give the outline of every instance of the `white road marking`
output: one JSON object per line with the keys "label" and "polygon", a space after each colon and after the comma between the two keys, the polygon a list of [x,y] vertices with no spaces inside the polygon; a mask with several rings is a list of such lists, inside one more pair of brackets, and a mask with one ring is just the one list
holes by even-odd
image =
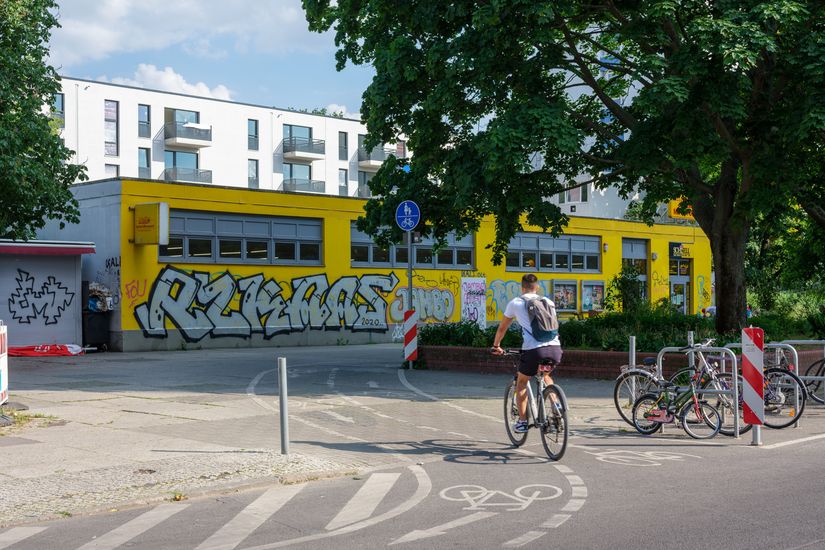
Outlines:
{"label": "white road marking", "polygon": [[523,546],[541,537],[546,534],[546,531],[528,531],[520,537],[513,539],[503,544],[504,547],[518,547]]}
{"label": "white road marking", "polygon": [[586,486],[581,485],[579,486],[572,486],[572,493],[571,498],[576,499],[578,498],[581,499],[587,498],[588,494]]}
{"label": "white road marking", "polygon": [[369,518],[394,485],[400,476],[400,473],[375,473],[370,476],[354,495],[326,527],[328,531],[334,530]]}
{"label": "white road marking", "polygon": [[301,485],[289,485],[287,486],[277,486],[268,490],[247,506],[226,524],[198,546],[195,550],[231,550],[235,548],[254,531],[261,526],[264,522],[281,508],[305,486]]}
{"label": "white road marking", "polygon": [[766,445],[761,447],[763,449],[774,449],[806,442],[821,439],[825,439],[825,434],[821,434],[798,439]]}
{"label": "white road marking", "polygon": [[141,534],[156,526],[165,520],[187,508],[189,504],[162,504],[140,515],[128,522],[78,548],[78,550],[112,550],[126,543]]}
{"label": "white road marking", "polygon": [[559,464],[555,464],[554,467],[556,469],[560,472],[564,474],[572,474],[573,470],[567,466]]}
{"label": "white road marking", "polygon": [[473,439],[471,436],[466,434],[454,432],[447,432],[448,435],[452,435],[460,437],[467,439]]}
{"label": "white road marking", "polygon": [[470,410],[450,402],[441,400],[441,399],[430,394],[426,393],[412,385],[407,380],[403,369],[398,369],[397,371],[399,379],[404,386],[411,391],[427,399],[438,402],[459,411],[463,413],[493,421],[499,423],[502,419],[497,418]]}
{"label": "white road marking", "polygon": [[550,529],[557,528],[567,521],[571,516],[568,514],[555,514],[540,526],[546,529]]}
{"label": "white road marking", "polygon": [[568,482],[571,486],[584,485],[584,483],[581,477],[577,475],[567,475],[565,476]]}
{"label": "white road marking", "polygon": [[331,410],[320,410],[320,412],[329,416],[337,420],[342,421],[348,423],[354,424],[355,420],[351,417],[348,417]]}
{"label": "white road marking", "polygon": [[440,431],[440,429],[428,426],[420,425],[419,425],[415,428],[431,431],[436,431],[436,432]]}
{"label": "white road marking", "polygon": [[466,525],[497,515],[495,512],[476,512],[474,513],[425,530],[415,530],[391,542],[389,545],[393,545],[444,535],[448,530]]}
{"label": "white road marking", "polygon": [[375,389],[379,388],[379,384],[377,382],[373,381],[368,381],[367,383],[368,387]]}
{"label": "white road marking", "polygon": [[0,533],[0,549],[4,549],[25,539],[35,535],[45,530],[47,527],[16,527],[2,533]]}
{"label": "white road marking", "polygon": [[585,503],[585,499],[581,499],[571,498],[567,503],[561,510],[563,512],[575,512],[581,509]]}

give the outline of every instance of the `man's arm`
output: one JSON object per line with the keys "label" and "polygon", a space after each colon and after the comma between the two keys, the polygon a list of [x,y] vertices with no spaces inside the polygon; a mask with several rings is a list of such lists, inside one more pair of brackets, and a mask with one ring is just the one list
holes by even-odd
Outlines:
{"label": "man's arm", "polygon": [[502,320],[499,325],[496,333],[494,339],[492,350],[493,353],[499,355],[504,353],[504,350],[499,346],[503,338],[514,319],[514,318],[503,316]]}

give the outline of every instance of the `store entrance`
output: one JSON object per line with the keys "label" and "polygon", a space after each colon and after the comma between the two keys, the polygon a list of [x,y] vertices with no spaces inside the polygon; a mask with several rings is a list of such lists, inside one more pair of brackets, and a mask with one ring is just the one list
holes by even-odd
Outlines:
{"label": "store entrance", "polygon": [[685,314],[691,313],[690,302],[690,259],[670,259],[670,302],[677,310]]}

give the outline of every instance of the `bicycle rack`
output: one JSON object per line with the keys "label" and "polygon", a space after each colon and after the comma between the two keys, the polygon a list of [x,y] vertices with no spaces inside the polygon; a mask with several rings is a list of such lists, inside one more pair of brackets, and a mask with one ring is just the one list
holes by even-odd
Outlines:
{"label": "bicycle rack", "polygon": [[[730,348],[724,347],[708,347],[694,348],[687,350],[683,347],[665,347],[658,352],[656,362],[657,378],[663,381],[663,368],[662,363],[665,353],[683,353],[688,354],[697,350],[703,352],[714,352],[729,356],[732,362],[732,368],[733,380],[738,380],[738,362],[735,354]],[[697,388],[696,392],[703,395],[730,395],[733,399],[734,409],[734,438],[740,439],[739,406],[739,397],[738,384],[733,382],[731,390],[723,390],[705,389]]]}
{"label": "bicycle rack", "polygon": [[[797,350],[787,341],[779,343],[775,342],[764,344],[764,349],[772,349],[776,350],[777,357],[780,353],[780,350],[786,349],[791,351],[794,360],[794,364],[797,372],[793,373],[798,375],[799,367],[799,358]],[[798,412],[801,401],[798,388],[795,386],[794,398],[797,412]],[[738,343],[728,343],[725,347],[730,349],[735,348],[741,348],[743,344],[736,342]],[[794,428],[799,428],[799,422],[797,419],[794,423]]]}
{"label": "bicycle rack", "polygon": [[[820,345],[825,347],[825,340],[785,340],[781,343],[795,346],[800,345],[806,345],[813,346]],[[797,355],[796,366],[796,373],[801,380],[816,380],[825,381],[825,375],[821,376],[803,376],[801,372],[801,367]],[[825,350],[823,350],[823,356],[825,356]]]}

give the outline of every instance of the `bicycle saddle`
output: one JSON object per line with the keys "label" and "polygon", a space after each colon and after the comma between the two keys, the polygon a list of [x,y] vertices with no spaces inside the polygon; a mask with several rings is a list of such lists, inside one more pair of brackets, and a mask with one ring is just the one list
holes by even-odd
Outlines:
{"label": "bicycle saddle", "polygon": [[656,365],[656,358],[650,357],[646,358],[644,358],[642,362],[644,366],[652,366]]}
{"label": "bicycle saddle", "polygon": [[665,388],[677,386],[677,384],[673,382],[665,380],[661,380],[663,381],[657,381],[657,385],[662,388]]}

